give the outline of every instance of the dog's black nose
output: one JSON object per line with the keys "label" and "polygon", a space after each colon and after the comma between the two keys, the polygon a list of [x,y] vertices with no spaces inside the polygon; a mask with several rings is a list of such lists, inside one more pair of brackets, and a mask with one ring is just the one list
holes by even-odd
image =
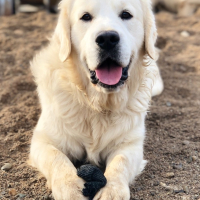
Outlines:
{"label": "dog's black nose", "polygon": [[96,38],[96,42],[100,48],[108,51],[112,49],[119,43],[120,39],[119,34],[117,32],[113,31],[106,31],[108,32],[104,32],[97,36],[99,37]]}

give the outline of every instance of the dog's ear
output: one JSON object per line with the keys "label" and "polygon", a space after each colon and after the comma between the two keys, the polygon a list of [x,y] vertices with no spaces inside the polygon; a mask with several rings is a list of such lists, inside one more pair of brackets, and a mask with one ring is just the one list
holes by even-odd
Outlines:
{"label": "dog's ear", "polygon": [[144,22],[144,27],[145,39],[144,37],[145,43],[145,48],[146,52],[151,58],[155,60],[156,58],[156,53],[155,44],[157,37],[157,31],[156,27],[155,18],[152,9],[151,5],[151,1],[149,0],[141,0],[143,8]]}
{"label": "dog's ear", "polygon": [[67,59],[70,54],[71,50],[71,43],[70,30],[70,26],[67,12],[66,10],[68,9],[63,9],[64,7],[63,1],[61,1],[60,5],[59,3],[60,10],[60,14],[58,20],[58,21],[53,37],[58,43],[59,45],[59,57],[61,61],[62,62],[63,62]]}

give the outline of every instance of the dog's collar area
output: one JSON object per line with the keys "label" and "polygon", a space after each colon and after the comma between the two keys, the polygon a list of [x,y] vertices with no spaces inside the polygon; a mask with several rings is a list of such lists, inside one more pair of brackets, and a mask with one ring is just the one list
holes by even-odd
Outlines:
{"label": "dog's collar area", "polygon": [[99,84],[100,86],[105,88],[108,89],[114,89],[118,87],[119,86],[123,85],[128,78],[128,72],[129,66],[128,66],[122,69],[122,75],[120,80],[117,84],[113,85],[107,85],[99,81],[99,80],[96,75],[96,72],[94,71],[89,70],[90,72],[90,78],[91,82],[95,85]]}

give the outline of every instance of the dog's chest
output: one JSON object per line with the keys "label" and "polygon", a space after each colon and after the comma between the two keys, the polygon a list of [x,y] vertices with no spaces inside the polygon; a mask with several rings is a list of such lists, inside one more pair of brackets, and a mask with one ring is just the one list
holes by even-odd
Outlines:
{"label": "dog's chest", "polygon": [[81,106],[78,102],[71,98],[64,97],[60,97],[57,105],[57,113],[59,114],[58,121],[59,126],[58,130],[62,130],[62,134],[59,138],[63,141],[59,141],[66,154],[70,153],[71,157],[80,160],[86,157],[92,162],[97,163],[101,160],[104,160],[109,153],[118,145],[126,140],[127,140],[131,137],[128,136],[136,126],[140,117],[137,114],[125,109],[123,112],[111,112],[103,113],[97,112],[85,106]]}
{"label": "dog's chest", "polygon": [[72,119],[66,121],[67,131],[70,136],[72,143],[77,147],[75,148],[71,147],[70,151],[73,157],[75,157],[81,160],[86,158],[90,162],[98,165],[100,162],[104,162],[108,154],[114,149],[116,145],[118,145],[123,142],[125,137],[126,137],[126,133],[130,133],[130,132],[133,127],[134,121],[134,117],[123,114],[112,114],[92,113],[85,109],[84,109],[76,113],[78,117],[75,124],[74,124]]}

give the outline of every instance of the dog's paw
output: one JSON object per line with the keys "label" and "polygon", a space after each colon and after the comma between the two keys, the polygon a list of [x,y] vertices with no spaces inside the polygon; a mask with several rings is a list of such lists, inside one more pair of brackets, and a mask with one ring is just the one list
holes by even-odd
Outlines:
{"label": "dog's paw", "polygon": [[84,187],[84,181],[76,175],[67,175],[60,178],[54,178],[54,180],[52,182],[52,192],[55,199],[56,200],[73,200],[71,199],[78,200],[86,200],[89,198],[84,197],[82,193],[82,191]]}
{"label": "dog's paw", "polygon": [[108,182],[106,186],[99,191],[94,198],[94,200],[129,200],[130,198],[130,190],[128,185],[125,185],[119,182]]}

